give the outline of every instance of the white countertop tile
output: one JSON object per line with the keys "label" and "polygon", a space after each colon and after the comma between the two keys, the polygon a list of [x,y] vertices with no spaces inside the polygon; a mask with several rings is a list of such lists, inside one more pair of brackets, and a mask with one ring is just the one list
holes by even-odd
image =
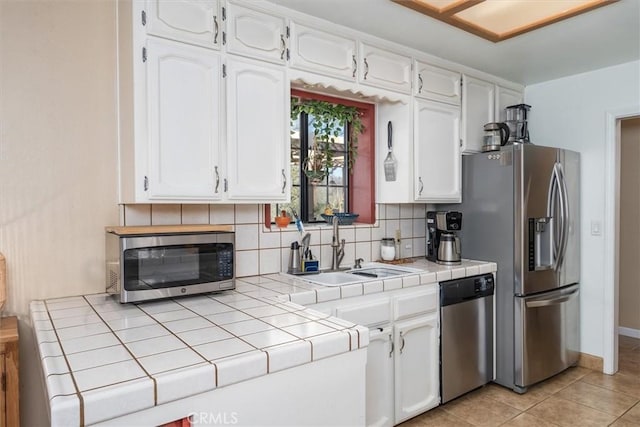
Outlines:
{"label": "white countertop tile", "polygon": [[268,305],[268,302],[252,298],[238,301],[231,301],[225,303],[233,308],[241,310]]}
{"label": "white countertop tile", "polygon": [[221,387],[267,374],[267,354],[262,351],[255,350],[240,356],[234,356],[213,361],[216,365],[217,369],[218,387]]}
{"label": "white countertop tile", "polygon": [[49,402],[50,410],[50,420],[51,425],[62,426],[76,426],[80,425],[80,401],[78,395],[74,394],[75,395],[63,396],[56,396],[51,398]]}
{"label": "white countertop tile", "polygon": [[196,351],[208,360],[214,360],[255,350],[255,347],[237,338],[228,339],[200,345],[192,347]]}
{"label": "white countertop tile", "polygon": [[86,315],[76,316],[52,319],[53,325],[56,328],[62,328],[75,326],[84,325],[92,323],[98,323],[102,321],[98,315],[94,313],[91,313]]}
{"label": "white countertop tile", "polygon": [[110,419],[119,416],[137,412],[154,406],[154,382],[149,378],[143,378],[129,381],[115,385],[82,392],[84,408],[84,419],[85,425],[89,425]]}
{"label": "white countertop tile", "polygon": [[365,282],[363,284],[363,293],[364,295],[368,294],[373,293],[383,292],[384,287],[383,286],[383,281],[379,280],[373,280],[375,281],[371,281]]}
{"label": "white countertop tile", "polygon": [[165,328],[158,324],[151,325],[116,331],[115,330],[115,334],[125,343],[143,340],[156,337],[170,334],[170,332]]}
{"label": "white countertop tile", "polygon": [[63,395],[69,395],[76,394],[77,391],[70,373],[65,374],[55,375],[48,375],[46,378],[46,383],[48,392],[51,397]]}
{"label": "white countertop tile", "polygon": [[270,347],[264,350],[268,355],[269,367],[269,372],[275,372],[307,363],[311,362],[311,352],[312,354],[311,342],[307,341],[296,341]]}
{"label": "white countertop tile", "polygon": [[344,331],[333,334],[319,335],[306,339],[312,343],[312,356],[313,360],[317,360],[350,351],[351,348],[350,343],[350,334]]}
{"label": "white countertop tile", "polygon": [[68,366],[64,356],[56,356],[54,357],[46,357],[41,361],[45,367],[46,372],[50,375],[63,374],[69,372],[69,366]]}
{"label": "white countertop tile", "polygon": [[119,343],[116,337],[111,332],[72,339],[62,341],[61,344],[64,351],[67,355],[71,354],[115,345]]}
{"label": "white countertop tile", "polygon": [[280,314],[283,314],[287,312],[285,310],[272,305],[266,305],[268,306],[257,307],[244,309],[243,312],[255,317],[259,318],[268,316],[272,316]]}
{"label": "white countertop tile", "polygon": [[130,329],[145,326],[157,324],[156,320],[146,315],[130,317],[123,317],[105,321],[110,328],[115,331],[126,329]]}
{"label": "white countertop tile", "polygon": [[47,307],[48,311],[53,311],[65,309],[78,308],[89,308],[89,304],[87,302],[84,298],[78,298],[74,299],[56,302],[58,300],[49,300],[47,303]]}
{"label": "white countertop tile", "polygon": [[402,278],[398,277],[394,277],[396,278],[392,278],[384,279],[383,282],[384,291],[387,292],[391,290],[401,289],[402,287]]}
{"label": "white countertop tile", "polygon": [[195,303],[191,305],[187,305],[188,308],[199,315],[204,316],[229,312],[235,311],[235,309],[227,305],[211,299],[210,298],[209,302]]}
{"label": "white countertop tile", "polygon": [[217,325],[223,325],[231,323],[243,321],[252,319],[252,317],[244,313],[237,311],[228,312],[204,316],[212,322]]}
{"label": "white countertop tile", "polygon": [[148,314],[154,314],[183,309],[183,306],[172,300],[165,300],[163,301],[158,301],[143,303],[136,304],[138,308],[139,308]]}
{"label": "white countertop tile", "polygon": [[180,349],[138,358],[138,361],[149,374],[155,374],[176,369],[199,364],[206,362],[206,360],[191,349],[185,348]]}
{"label": "white countertop tile", "polygon": [[172,335],[167,335],[158,337],[137,341],[127,343],[126,346],[136,358],[140,358],[146,356],[178,349],[186,348],[186,345],[179,339]]}
{"label": "white countertop tile", "polygon": [[71,327],[65,328],[61,328],[57,329],[57,335],[61,341],[65,341],[70,339],[94,335],[110,332],[109,328],[103,323],[94,323],[90,324],[82,325]]}
{"label": "white countertop tile", "polygon": [[62,356],[63,354],[60,344],[57,342],[52,343],[47,342],[39,344],[39,350],[41,358],[49,357]]}
{"label": "white countertop tile", "polygon": [[265,331],[243,336],[242,339],[257,348],[263,348],[297,340],[296,339],[298,338],[282,330],[275,329]]}
{"label": "white countertop tile", "polygon": [[157,403],[162,404],[204,392],[215,388],[216,368],[213,364],[208,362],[185,368],[172,370],[154,375],[157,386]]}
{"label": "white countertop tile", "polygon": [[302,323],[309,322],[309,319],[294,313],[286,313],[273,316],[269,316],[261,318],[261,320],[271,325],[282,328],[282,327],[289,326]]}
{"label": "white countertop tile", "polygon": [[181,308],[181,309],[164,312],[150,314],[155,320],[161,323],[187,319],[196,317],[199,315],[192,311],[187,309]]}
{"label": "white countertop tile", "polygon": [[172,332],[175,333],[183,332],[191,330],[200,329],[212,326],[211,322],[201,317],[195,317],[191,318],[166,322],[162,322],[164,326]]}
{"label": "white countertop tile", "polygon": [[299,338],[307,338],[312,336],[335,332],[336,329],[328,326],[313,322],[306,323],[290,326],[285,327],[281,329]]}
{"label": "white countertop tile", "polygon": [[94,310],[87,304],[84,305],[86,306],[66,309],[50,310],[49,315],[53,320],[74,317],[89,316],[87,315],[95,314]]}
{"label": "white countertop tile", "polygon": [[107,386],[136,379],[146,377],[145,373],[140,367],[138,363],[131,360],[111,364],[74,372],[74,377],[77,385],[80,391],[84,391]]}
{"label": "white countertop tile", "polygon": [[132,359],[131,355],[122,345],[116,345],[112,346],[73,354],[68,355],[67,359],[72,370],[77,371],[128,360]]}
{"label": "white countertop tile", "polygon": [[224,329],[237,336],[241,336],[264,331],[274,329],[274,326],[257,319],[248,320],[224,325]]}
{"label": "white countertop tile", "polygon": [[233,335],[218,326],[210,326],[210,327],[178,333],[177,336],[190,346],[196,346],[202,344],[209,343],[226,339],[233,338]]}

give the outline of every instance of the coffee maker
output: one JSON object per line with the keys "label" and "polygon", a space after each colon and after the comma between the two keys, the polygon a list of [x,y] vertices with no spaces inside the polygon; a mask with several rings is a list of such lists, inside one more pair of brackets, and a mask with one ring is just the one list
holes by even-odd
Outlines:
{"label": "coffee maker", "polygon": [[462,213],[455,211],[427,211],[427,225],[426,258],[430,261],[446,265],[455,265],[461,263],[460,239],[455,233],[461,230],[462,222]]}

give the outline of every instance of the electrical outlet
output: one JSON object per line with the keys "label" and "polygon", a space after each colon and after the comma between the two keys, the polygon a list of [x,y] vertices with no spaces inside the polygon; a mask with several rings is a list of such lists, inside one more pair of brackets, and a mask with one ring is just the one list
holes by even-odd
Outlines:
{"label": "electrical outlet", "polygon": [[597,220],[592,220],[591,223],[591,235],[596,236],[600,236],[601,234],[601,222]]}

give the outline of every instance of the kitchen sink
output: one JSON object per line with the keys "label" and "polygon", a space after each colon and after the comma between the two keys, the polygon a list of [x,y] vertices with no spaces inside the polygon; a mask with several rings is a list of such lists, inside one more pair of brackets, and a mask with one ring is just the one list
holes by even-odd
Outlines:
{"label": "kitchen sink", "polygon": [[391,277],[422,272],[423,270],[415,268],[394,266],[378,263],[369,263],[360,268],[356,268],[343,271],[325,271],[318,273],[320,274],[296,276],[301,279],[316,284],[326,286],[339,286],[366,281],[378,280]]}

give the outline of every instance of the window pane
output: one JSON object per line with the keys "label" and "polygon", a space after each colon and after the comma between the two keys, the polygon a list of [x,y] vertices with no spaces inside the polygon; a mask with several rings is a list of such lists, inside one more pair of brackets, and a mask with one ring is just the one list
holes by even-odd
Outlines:
{"label": "window pane", "polygon": [[323,186],[312,186],[309,192],[310,196],[313,195],[310,199],[309,210],[310,221],[324,221],[321,215],[329,203],[328,195],[327,191],[327,187]]}
{"label": "window pane", "polygon": [[328,202],[335,211],[340,212],[344,212],[347,210],[346,203],[346,191],[344,187],[329,187],[328,192]]}
{"label": "window pane", "polygon": [[[345,168],[343,167],[338,167],[333,169],[330,173],[328,177],[328,185],[334,185],[341,186],[346,184],[344,178]],[[343,155],[342,157],[341,155],[340,159],[344,159]]]}

